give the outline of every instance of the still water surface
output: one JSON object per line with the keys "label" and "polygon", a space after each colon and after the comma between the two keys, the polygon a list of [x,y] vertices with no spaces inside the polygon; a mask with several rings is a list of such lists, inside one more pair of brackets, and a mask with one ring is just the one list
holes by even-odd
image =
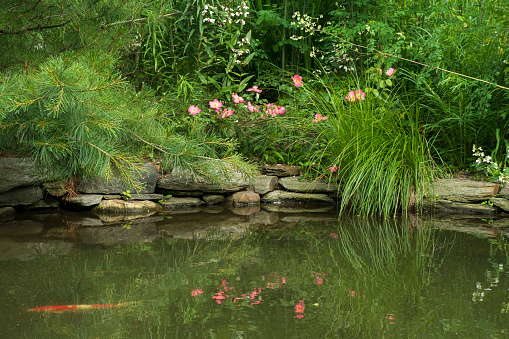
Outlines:
{"label": "still water surface", "polygon": [[[170,213],[132,221],[99,220],[85,213],[62,212],[49,214],[33,214],[0,223],[0,332],[4,338],[362,338],[509,338],[509,270],[507,234],[490,226],[490,221],[478,219],[417,218],[393,220],[378,220],[355,217],[341,220],[332,212],[285,213],[276,211],[241,215],[213,209],[196,213]],[[28,311],[36,307],[66,305],[105,305],[109,306],[59,312]]]}

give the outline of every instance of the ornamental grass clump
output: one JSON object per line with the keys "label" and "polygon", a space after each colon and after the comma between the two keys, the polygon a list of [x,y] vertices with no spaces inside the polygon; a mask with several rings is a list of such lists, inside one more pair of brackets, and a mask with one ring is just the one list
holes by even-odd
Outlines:
{"label": "ornamental grass clump", "polygon": [[[316,80],[313,86],[302,86],[310,98],[315,111],[330,118],[318,124],[310,124],[316,128],[317,137],[310,163],[320,164],[311,168],[330,168],[314,175],[327,176],[332,180],[338,180],[341,197],[340,212],[350,211],[357,214],[390,216],[419,207],[432,176],[432,160],[429,154],[426,140],[419,132],[416,124],[418,111],[404,107],[391,96],[386,99],[379,96],[365,94],[370,92],[370,84],[362,86],[353,79],[345,81],[320,78]],[[342,85],[334,87],[333,83]],[[364,91],[359,88],[364,87]]]}

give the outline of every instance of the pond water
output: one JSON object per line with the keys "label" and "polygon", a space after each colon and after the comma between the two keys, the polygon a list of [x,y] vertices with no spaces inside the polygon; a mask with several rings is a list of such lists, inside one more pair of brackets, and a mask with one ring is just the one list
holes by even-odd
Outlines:
{"label": "pond water", "polygon": [[[31,213],[0,223],[0,332],[4,338],[344,338],[382,337],[457,338],[500,338],[509,336],[509,268],[507,235],[502,228],[493,228],[493,220],[442,217],[381,220],[356,217],[338,219],[334,211],[260,211],[251,214],[211,209],[188,213],[169,213],[131,221],[100,220],[85,212]],[[85,304],[77,309],[51,309],[41,312],[37,307]]]}

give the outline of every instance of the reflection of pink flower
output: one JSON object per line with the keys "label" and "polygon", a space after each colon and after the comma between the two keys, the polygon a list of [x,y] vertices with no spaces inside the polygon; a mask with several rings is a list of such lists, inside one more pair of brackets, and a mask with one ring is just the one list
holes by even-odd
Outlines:
{"label": "reflection of pink flower", "polygon": [[258,86],[253,86],[253,87],[246,90],[247,91],[253,91],[257,93],[262,93],[262,90],[258,89]]}
{"label": "reflection of pink flower", "polygon": [[296,305],[294,308],[296,313],[302,313],[296,315],[295,318],[299,318],[300,319],[304,317],[303,312],[304,314],[305,308],[305,307],[303,303],[303,300],[300,300]]}
{"label": "reflection of pink flower", "polygon": [[199,288],[197,289],[192,291],[191,294],[194,297],[198,296],[200,294],[205,293],[201,290],[203,289],[199,289]]}
{"label": "reflection of pink flower", "polygon": [[386,75],[390,76],[389,77],[393,75],[395,71],[395,69],[391,67],[392,68],[390,68],[386,71]]}
{"label": "reflection of pink flower", "polygon": [[387,314],[386,319],[390,320],[389,321],[389,324],[396,324],[396,323],[395,319],[394,314]]}
{"label": "reflection of pink flower", "polygon": [[338,234],[334,233],[330,233],[329,235],[335,239],[339,238],[338,237]]}
{"label": "reflection of pink flower", "polygon": [[226,298],[225,297],[223,294],[225,292],[221,291],[217,293],[216,292],[214,296],[212,296],[212,298],[217,300],[215,301],[219,304],[221,304],[221,300]]}
{"label": "reflection of pink flower", "polygon": [[302,78],[302,77],[297,74],[292,77],[291,77],[293,81],[295,86],[297,87],[301,87],[303,85]]}
{"label": "reflection of pink flower", "polygon": [[[353,297],[361,298],[360,297],[360,293],[355,291],[351,291],[349,290],[348,292],[348,296]],[[365,296],[365,292],[363,292],[363,298],[367,298]]]}
{"label": "reflection of pink flower", "polygon": [[323,285],[325,277],[328,274],[323,273],[313,272],[313,276],[317,277],[316,278],[316,284],[321,285]]}

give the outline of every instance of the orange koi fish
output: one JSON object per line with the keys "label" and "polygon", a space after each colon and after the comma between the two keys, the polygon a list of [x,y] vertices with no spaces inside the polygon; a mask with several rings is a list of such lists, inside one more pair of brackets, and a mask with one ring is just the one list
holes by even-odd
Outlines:
{"label": "orange koi fish", "polygon": [[127,305],[131,303],[120,303],[116,304],[103,304],[81,305],[67,305],[47,306],[37,307],[29,309],[27,311],[36,312],[43,312],[60,313],[70,311],[75,311],[92,309],[99,308],[109,308]]}

